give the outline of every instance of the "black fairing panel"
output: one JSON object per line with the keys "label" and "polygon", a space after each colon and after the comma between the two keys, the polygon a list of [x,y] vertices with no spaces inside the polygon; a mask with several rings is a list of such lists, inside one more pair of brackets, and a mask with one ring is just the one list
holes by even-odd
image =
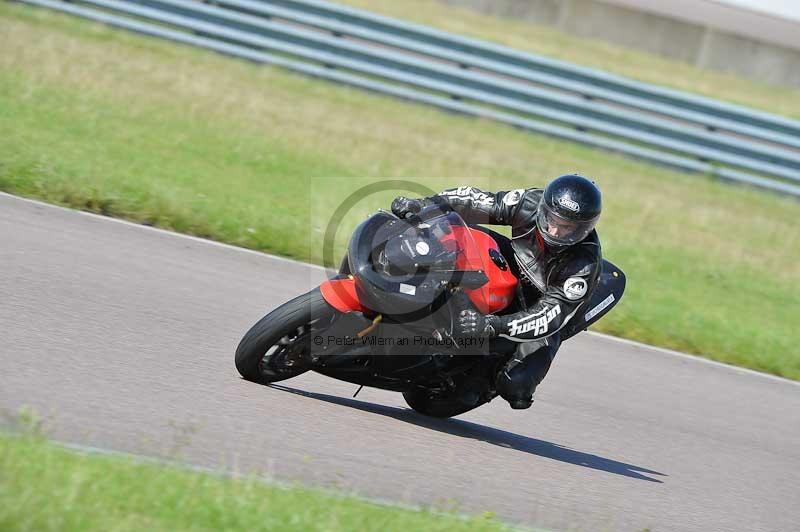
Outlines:
{"label": "black fairing panel", "polygon": [[561,331],[561,337],[562,341],[586,329],[605,315],[619,302],[623,295],[626,284],[625,274],[611,262],[603,260],[601,276],[588,304],[580,308],[570,321]]}
{"label": "black fairing panel", "polygon": [[[371,262],[372,251],[383,242],[405,230],[408,224],[387,213],[380,212],[374,215],[358,226],[351,238],[348,250],[349,265],[356,282],[356,289],[359,299],[364,306],[378,313],[400,315],[418,313],[436,300],[444,290],[444,284],[434,275],[416,275],[392,276],[376,272]],[[414,294],[406,294],[401,291],[401,283],[415,287]]]}
{"label": "black fairing panel", "polygon": [[[328,328],[318,334],[319,342],[311,341],[311,354],[317,359],[313,367],[313,371],[347,382],[395,391],[406,391],[424,382],[441,381],[443,373],[458,374],[486,359],[486,353],[479,351],[438,349],[424,343],[418,343],[416,339],[429,337],[434,324],[424,322],[396,323],[384,320],[377,328],[360,339],[358,333],[367,329],[373,323],[359,312],[351,312],[342,315]],[[409,340],[407,344],[398,345],[401,338]]]}

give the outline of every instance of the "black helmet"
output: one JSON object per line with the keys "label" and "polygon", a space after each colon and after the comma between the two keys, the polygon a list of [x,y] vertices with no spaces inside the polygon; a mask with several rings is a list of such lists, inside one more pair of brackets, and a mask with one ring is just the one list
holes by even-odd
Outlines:
{"label": "black helmet", "polygon": [[601,193],[594,183],[582,176],[572,174],[559,177],[548,184],[544,191],[537,210],[536,221],[540,234],[546,243],[555,246],[567,246],[583,240],[594,228],[599,218],[602,206]]}

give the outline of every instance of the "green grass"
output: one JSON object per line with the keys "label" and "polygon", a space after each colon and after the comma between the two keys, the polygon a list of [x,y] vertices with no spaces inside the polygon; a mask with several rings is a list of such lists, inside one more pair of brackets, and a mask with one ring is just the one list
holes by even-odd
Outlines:
{"label": "green grass", "polygon": [[775,86],[717,71],[701,69],[690,64],[594,39],[576,37],[551,27],[536,25],[528,21],[521,21],[487,15],[471,9],[451,6],[436,0],[336,0],[341,3],[383,14],[432,26],[449,31],[491,41],[515,48],[603,70],[642,81],[666,86],[765,110],[769,112],[800,118],[800,90],[785,86]]}
{"label": "green grass", "polygon": [[[18,5],[0,4],[0,189],[19,194],[319,263],[323,234],[337,205],[357,188],[386,178],[408,178],[436,190],[455,184],[472,184],[491,190],[540,185],[558,174],[577,170],[594,177],[604,191],[605,213],[599,227],[605,255],[628,273],[628,290],[622,303],[596,326],[598,330],[800,380],[800,354],[794,325],[800,313],[800,240],[797,223],[800,209],[798,202],[667,170],[581,146],[521,132],[489,122],[464,118],[142,37]],[[340,246],[355,224],[378,207],[387,207],[393,193],[387,191],[365,199],[343,219],[338,240]]]}
{"label": "green grass", "polygon": [[254,477],[238,479],[117,456],[88,455],[67,450],[36,437],[0,435],[0,531],[97,531],[258,530],[348,531],[385,530],[499,531],[509,529],[489,513],[466,518],[427,509],[417,511],[372,503],[355,497],[337,495],[330,492],[300,487],[282,487],[266,483]]}

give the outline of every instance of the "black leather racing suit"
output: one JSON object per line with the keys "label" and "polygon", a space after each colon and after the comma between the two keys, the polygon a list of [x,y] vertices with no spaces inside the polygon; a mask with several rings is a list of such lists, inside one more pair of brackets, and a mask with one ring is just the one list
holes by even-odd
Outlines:
{"label": "black leather racing suit", "polygon": [[423,201],[451,206],[468,224],[508,225],[512,227],[512,238],[487,230],[494,237],[522,284],[513,306],[500,316],[499,337],[518,343],[515,354],[498,376],[496,384],[498,393],[510,402],[512,407],[523,408],[531,405],[533,391],[545,376],[560,345],[560,331],[589,300],[599,278],[602,263],[601,250],[597,234],[594,230],[582,241],[564,248],[557,248],[545,244],[535,224],[536,213],[543,190],[534,188],[487,193],[473,187],[466,186],[446,190]]}

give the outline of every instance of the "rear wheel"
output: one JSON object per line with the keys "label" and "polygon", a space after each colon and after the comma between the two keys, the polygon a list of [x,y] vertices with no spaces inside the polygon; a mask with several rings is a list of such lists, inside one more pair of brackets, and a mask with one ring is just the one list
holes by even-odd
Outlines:
{"label": "rear wheel", "polygon": [[466,401],[461,395],[455,391],[445,396],[433,395],[427,390],[418,388],[412,390],[404,392],[403,396],[406,402],[411,408],[417,412],[427,416],[439,418],[447,418],[459,415],[478,407],[486,402],[480,399]]}
{"label": "rear wheel", "polygon": [[265,384],[284,380],[301,374],[309,369],[310,344],[312,331],[318,331],[328,325],[336,314],[335,310],[327,304],[317,288],[282,305],[268,314],[256,323],[243,337],[236,350],[235,359],[236,368],[244,379]]}

